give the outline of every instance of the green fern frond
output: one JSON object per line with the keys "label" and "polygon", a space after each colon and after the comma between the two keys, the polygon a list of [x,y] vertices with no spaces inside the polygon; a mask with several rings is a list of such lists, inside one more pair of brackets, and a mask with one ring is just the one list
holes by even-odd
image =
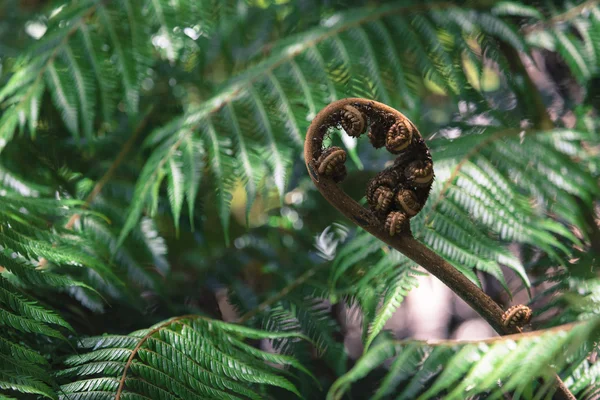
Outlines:
{"label": "green fern frond", "polygon": [[490,273],[505,285],[499,265],[505,265],[517,272],[525,284],[529,283],[522,263],[505,249],[499,241],[491,238],[489,232],[494,232],[500,240],[527,243],[540,248],[559,259],[557,250],[569,253],[562,240],[578,243],[578,239],[561,224],[545,217],[552,212],[559,221],[581,227],[585,224],[582,216],[576,214],[576,197],[587,202],[598,195],[598,187],[591,171],[585,169],[569,152],[569,141],[573,144],[587,137],[585,133],[562,130],[535,132],[516,138],[516,132],[488,128],[451,140],[431,141],[434,156],[437,180],[433,187],[430,198],[421,212],[413,221],[413,233],[464,273],[473,268]]}
{"label": "green fern frond", "polygon": [[[598,55],[599,46],[596,40],[600,31],[600,7],[597,3],[591,2],[575,5],[568,2],[563,5],[565,9],[561,10],[556,7],[551,7],[552,18],[545,19],[540,16],[538,23],[532,26],[526,33],[525,40],[531,44],[560,54],[567,64],[571,72],[580,83],[585,84],[598,70],[600,66]],[[505,15],[521,15],[520,7],[504,8]],[[560,18],[561,13],[568,18]]]}
{"label": "green fern frond", "polygon": [[144,396],[153,398],[161,392],[161,398],[173,398],[177,397],[233,399],[240,398],[259,399],[263,390],[270,386],[282,388],[299,395],[295,387],[286,376],[288,372],[270,366],[266,362],[303,369],[293,358],[264,352],[244,343],[245,339],[302,339],[301,335],[293,333],[274,333],[261,331],[194,316],[187,316],[172,319],[145,330],[135,332],[128,336],[109,336],[85,339],[81,346],[92,351],[69,357],[64,361],[65,367],[58,375],[60,380],[70,382],[61,386],[62,398],[90,398],[94,396],[115,396],[123,398]]}
{"label": "green fern frond", "polygon": [[[156,291],[161,291],[157,281],[159,274],[167,274],[169,266],[165,258],[165,246],[152,221],[146,220],[136,227],[133,234],[128,237],[126,245],[117,249],[117,237],[125,217],[117,211],[120,203],[99,197],[94,204],[96,211],[87,211],[80,208],[81,202],[73,200],[55,200],[43,198],[30,198],[7,194],[4,198],[5,209],[0,212],[0,236],[3,248],[0,254],[0,262],[4,269],[2,274],[14,284],[24,288],[38,287],[50,291],[68,292],[87,307],[101,311],[106,304],[101,295],[120,298],[128,298],[131,303],[136,304],[130,294],[138,288],[151,288]],[[64,228],[73,217],[77,220],[72,230]],[[48,214],[57,221],[53,228],[48,227]],[[107,215],[112,221],[112,226],[106,222]],[[98,212],[106,213],[105,217]]]}
{"label": "green fern frond", "polygon": [[[227,228],[229,199],[231,195],[230,179],[243,181],[248,196],[247,207],[251,206],[258,182],[263,178],[266,167],[280,194],[286,186],[289,167],[294,160],[281,146],[285,136],[292,138],[293,149],[297,150],[310,120],[318,109],[332,100],[346,96],[364,95],[376,99],[386,99],[390,105],[416,104],[425,82],[431,81],[453,96],[470,100],[475,104],[485,103],[483,96],[470,85],[460,55],[466,52],[481,69],[482,58],[474,56],[472,42],[482,30],[490,37],[499,37],[525,51],[527,47],[510,23],[484,12],[451,7],[454,18],[440,22],[438,5],[433,2],[424,6],[420,4],[390,5],[340,13],[323,27],[316,28],[274,44],[269,57],[238,76],[210,99],[189,108],[184,114],[158,129],[146,139],[145,145],[154,150],[138,183],[139,195],[130,210],[131,222],[123,232],[123,238],[147,205],[153,204],[151,185],[161,186],[161,165],[168,165],[187,137],[201,138],[207,151],[208,161],[217,180],[219,212],[223,226]],[[443,46],[435,45],[442,34],[451,35],[454,43]],[[395,42],[389,38],[399,35],[413,39]],[[467,31],[464,21],[473,18],[475,22]],[[381,53],[371,50],[383,45],[387,52]],[[337,55],[325,62],[324,53]],[[167,182],[168,194],[177,190]],[[318,80],[306,79],[310,76],[318,76]],[[354,155],[353,142],[348,141]]]}
{"label": "green fern frond", "polygon": [[412,261],[396,251],[390,251],[376,238],[361,229],[352,239],[342,245],[331,268],[330,279],[330,291],[336,298],[340,296],[348,297],[357,302],[363,313],[364,338],[365,348],[369,347],[377,335],[382,331],[384,326],[401,304],[408,292],[418,286],[417,276],[423,274]]}
{"label": "green fern frond", "polygon": [[569,377],[564,380],[565,384],[573,394],[579,398],[591,400],[597,394],[599,389],[597,383],[600,376],[600,364],[589,359],[584,359],[581,363],[576,365]]}
{"label": "green fern frond", "polygon": [[404,264],[400,264],[396,267],[397,271],[397,275],[389,283],[382,300],[373,319],[369,322],[368,332],[365,341],[365,349],[368,349],[375,338],[382,330],[385,324],[392,316],[410,291],[419,285],[415,277],[418,273],[414,270],[414,266],[410,261],[406,260]]}
{"label": "green fern frond", "polygon": [[72,331],[72,327],[60,317],[54,313],[39,306],[34,302],[26,299],[20,294],[16,293],[15,288],[4,279],[0,278],[0,302],[6,307],[24,317],[47,324],[59,325]]}
{"label": "green fern frond", "polygon": [[35,394],[53,399],[57,398],[55,391],[56,385],[51,375],[50,368],[45,358],[29,345],[35,343],[35,337],[43,337],[45,341],[56,339],[63,341],[66,339],[59,329],[67,330],[73,332],[71,326],[55,312],[41,306],[36,302],[29,299],[2,276],[0,276],[0,323],[3,327],[0,343],[0,391],[5,394],[24,393]]}
{"label": "green fern frond", "polygon": [[[339,329],[330,317],[330,310],[326,300],[322,298],[309,296],[301,296],[297,293],[293,295],[287,295],[286,299],[273,305],[262,317],[264,329],[273,332],[287,332],[298,331],[310,338],[320,356],[329,365],[336,371],[343,371],[346,358],[343,345],[334,339],[334,335]],[[294,354],[298,351],[307,351],[303,349],[295,349],[295,343],[285,339],[284,341],[275,341],[274,345],[277,350]]]}
{"label": "green fern frond", "polygon": [[[64,125],[76,139],[84,136],[89,140],[95,135],[98,127],[95,109],[98,98],[102,123],[106,126],[113,125],[120,95],[123,99],[127,113],[132,116],[138,111],[142,92],[142,80],[148,76],[147,69],[161,59],[152,53],[157,47],[171,63],[175,61],[183,46],[190,39],[179,24],[185,22],[189,27],[202,22],[204,34],[214,33],[219,26],[226,21],[237,18],[237,9],[231,5],[234,1],[223,4],[205,4],[194,6],[161,0],[147,0],[142,5],[128,0],[108,4],[100,1],[87,0],[74,4],[67,2],[57,6],[49,19],[46,34],[17,61],[15,72],[0,91],[0,102],[6,107],[0,118],[1,149],[11,139],[17,129],[22,133],[27,125],[31,135],[35,135],[40,114],[42,96],[47,89],[51,94],[55,108],[60,112]],[[154,41],[148,40],[150,33],[155,35]],[[115,72],[121,78],[115,81]]]}
{"label": "green fern frond", "polygon": [[[501,398],[505,394],[513,393],[522,398],[534,398],[527,389],[535,386],[537,396],[549,392],[553,387],[554,374],[569,365],[567,359],[593,343],[598,334],[598,319],[588,322],[547,331],[541,331],[526,335],[503,339],[494,339],[482,342],[464,343],[453,342],[436,344],[414,341],[397,341],[384,338],[376,343],[360,358],[352,369],[333,384],[328,394],[328,399],[340,399],[353,383],[358,382],[389,359],[394,359],[381,385],[374,398],[387,398],[391,396],[402,399],[430,399],[441,395],[446,399],[459,399],[484,393],[487,398]],[[538,377],[547,382],[543,386],[535,382]]]}

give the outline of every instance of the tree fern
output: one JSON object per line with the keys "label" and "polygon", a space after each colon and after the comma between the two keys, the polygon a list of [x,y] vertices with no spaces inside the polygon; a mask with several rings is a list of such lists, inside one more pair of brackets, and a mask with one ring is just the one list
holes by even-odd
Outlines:
{"label": "tree fern", "polygon": [[598,379],[600,366],[596,363],[592,362],[587,358],[574,366],[573,371],[567,379],[565,379],[565,384],[574,395],[584,399],[592,399],[598,392],[598,388],[596,383]]}
{"label": "tree fern", "polygon": [[[431,198],[417,218],[413,229],[417,235],[459,268],[470,265],[489,273],[502,281],[498,264],[504,264],[514,269],[527,284],[527,279],[522,264],[500,246],[497,240],[490,240],[487,232],[495,232],[499,239],[533,244],[552,254],[556,254],[554,248],[565,250],[560,237],[576,243],[577,239],[561,225],[544,217],[543,212],[553,212],[561,219],[576,226],[583,226],[582,216],[573,215],[577,198],[591,199],[598,195],[594,177],[571,158],[560,143],[563,139],[578,141],[588,134],[559,130],[551,132],[534,133],[529,137],[514,138],[518,131],[487,130],[479,134],[465,136],[450,142],[445,139],[443,147],[433,153],[444,157],[437,162],[438,183],[434,186]],[[469,250],[444,239],[474,237],[479,237]],[[532,209],[523,194],[539,200],[539,205],[552,204],[552,209]],[[559,169],[570,174],[568,180],[559,175],[547,175]],[[507,158],[511,160],[511,164],[503,163]],[[432,141],[432,147],[436,147],[436,141]]]}
{"label": "tree fern", "polygon": [[[340,327],[331,318],[331,309],[327,293],[318,284],[314,284],[315,278],[323,274],[323,268],[329,264],[322,262],[305,271],[293,279],[283,277],[283,289],[269,296],[261,295],[264,301],[258,305],[258,294],[254,293],[250,296],[247,289],[238,288],[234,287],[229,296],[229,301],[241,315],[241,321],[251,320],[255,324],[270,332],[300,332],[310,339],[312,344],[317,352],[334,371],[343,371],[346,358],[342,344],[336,341],[335,336],[339,333]],[[319,252],[319,256],[327,260],[336,249],[339,242],[345,234],[344,227],[328,227],[315,241],[315,246]],[[307,351],[304,342],[294,341],[287,339],[273,340],[273,347],[279,352],[300,355]],[[305,361],[309,362],[308,358],[304,355]]]}
{"label": "tree fern", "polygon": [[28,298],[5,278],[0,275],[0,323],[3,327],[3,335],[0,341],[0,359],[2,359],[2,366],[0,376],[0,390],[8,395],[18,393],[25,394],[29,393],[52,399],[58,398],[55,392],[56,383],[51,375],[47,360],[35,348],[36,344],[35,337],[40,337],[65,341],[66,339],[62,332],[73,331],[70,325],[56,313],[40,305]]}
{"label": "tree fern", "polygon": [[62,397],[93,398],[118,398],[142,396],[149,397],[225,398],[229,399],[244,398],[259,399],[268,386],[280,387],[298,395],[297,390],[288,378],[294,378],[290,373],[266,364],[267,362],[304,371],[303,367],[290,357],[264,352],[245,343],[244,339],[266,339],[303,338],[295,333],[270,333],[194,316],[185,316],[171,319],[144,330],[135,332],[127,336],[117,336],[111,335],[85,339],[80,342],[81,354],[72,356],[64,360],[64,369],[58,373],[58,379],[68,382],[61,386]]}
{"label": "tree fern", "polygon": [[[233,172],[235,177],[245,182],[251,204],[256,185],[264,168],[268,168],[280,193],[286,185],[285,174],[291,159],[276,146],[285,131],[291,138],[298,138],[298,132],[303,132],[314,110],[334,99],[354,95],[363,95],[375,99],[389,98],[391,104],[414,104],[421,88],[418,82],[423,82],[423,73],[431,81],[445,86],[450,79],[457,81],[453,86],[444,88],[447,92],[480,102],[485,99],[469,85],[460,61],[451,60],[454,48],[446,48],[436,45],[437,37],[427,12],[435,13],[438,7],[434,2],[426,7],[406,5],[402,6],[390,5],[358,11],[350,11],[336,16],[334,23],[308,31],[274,46],[271,56],[234,79],[217,94],[203,103],[190,107],[183,116],[156,130],[145,142],[156,149],[156,154],[149,159],[147,169],[155,172],[152,182],[157,183],[159,165],[177,152],[183,137],[200,133],[214,125],[214,120],[223,121],[216,130],[219,136],[231,138],[233,153],[228,155],[221,152],[212,167],[220,166],[224,159],[230,158],[229,164],[240,164]],[[509,35],[509,40],[520,44],[519,48],[525,50],[526,46],[514,32],[515,28],[494,16],[469,10],[452,7],[453,19],[445,20],[444,29],[464,34],[455,38],[465,50],[472,47],[463,40],[475,33],[474,28],[465,32],[460,24],[468,18],[474,18],[480,28],[493,35]],[[249,119],[244,131],[247,138],[240,135],[239,120],[248,115],[235,110],[248,110],[249,103],[254,103],[255,115]],[[368,49],[379,43],[392,46],[387,54],[379,55]],[[397,34],[412,35],[415,39],[408,42],[392,43],[390,37]],[[327,84],[311,87],[306,77],[317,75]],[[219,201],[221,220],[225,220],[229,210],[226,202]],[[332,52],[338,56],[329,65],[324,62],[321,54]],[[412,20],[396,15],[413,9],[417,15]],[[262,161],[252,154],[264,148],[269,155]],[[132,206],[132,216],[138,215],[143,205],[138,202]],[[418,73],[413,62],[401,57],[407,53],[417,58]],[[295,113],[290,113],[289,104],[303,104]],[[151,184],[145,176],[138,184],[146,189]],[[217,173],[221,176],[230,176],[231,172],[220,169]],[[253,146],[247,146],[245,141],[259,139]],[[205,147],[214,147],[217,142],[211,139]],[[356,75],[356,71],[371,71],[366,75]],[[417,82],[410,87],[406,86],[407,81]],[[347,79],[354,75],[355,84]],[[398,79],[399,72],[404,74],[403,79]],[[212,158],[218,153],[212,150]]]}
{"label": "tree fern", "polygon": [[[341,398],[354,382],[359,381],[390,358],[394,359],[374,398],[383,398],[393,393],[395,398],[413,398],[426,399],[441,395],[449,399],[457,399],[483,394],[488,398],[502,398],[504,394],[512,393],[523,398],[533,398],[528,390],[532,385],[537,387],[538,396],[549,391],[552,387],[553,373],[567,366],[567,358],[576,353],[578,348],[590,346],[595,339],[598,331],[597,320],[587,323],[542,333],[535,333],[521,337],[491,340],[487,342],[462,343],[454,342],[437,344],[414,341],[396,341],[385,338],[377,342],[360,358],[352,369],[333,384],[328,394],[329,399]],[[546,383],[541,385],[536,382],[536,378],[543,378]]]}
{"label": "tree fern", "polygon": [[[379,5],[364,1],[145,1],[22,2],[10,0],[0,6],[0,197],[0,359],[0,397],[55,398],[322,398],[328,389],[330,398],[500,398],[542,398],[553,390],[555,372],[578,398],[598,397],[596,350],[598,283],[595,270],[599,163],[597,97],[600,12],[596,1],[539,2],[534,6],[518,1],[485,2],[391,1]],[[300,161],[305,131],[317,113],[331,102],[351,95],[381,100],[405,113],[421,129],[434,157],[436,180],[424,209],[411,221],[414,235],[505,306],[527,289],[534,314],[533,327],[551,329],[478,343],[395,341],[383,331],[387,322],[417,285],[420,267],[367,233],[337,224],[339,215],[318,195]],[[352,162],[344,188],[357,200],[364,195],[358,188],[388,161],[360,142],[331,130],[326,143],[345,147]],[[359,311],[365,352],[354,364],[344,336],[344,305]]]}
{"label": "tree fern", "polygon": [[[168,263],[164,258],[164,243],[156,234],[154,224],[148,220],[135,230],[134,234],[128,238],[127,245],[117,250],[116,244],[118,232],[107,223],[107,217],[119,227],[122,223],[122,216],[112,208],[119,204],[117,200],[103,197],[96,201],[94,208],[105,215],[84,209],[80,200],[57,200],[46,198],[24,197],[8,192],[14,186],[20,193],[27,189],[28,196],[48,192],[48,187],[36,186],[25,180],[18,181],[10,180],[3,198],[5,208],[0,213],[0,236],[2,240],[2,251],[0,257],[6,277],[15,283],[26,288],[35,287],[68,292],[92,309],[103,309],[106,303],[101,294],[131,299],[129,292],[137,287],[159,289],[155,269],[164,274],[168,271]],[[48,228],[48,221],[55,225]],[[70,221],[79,221],[72,225]]]}
{"label": "tree fern", "polygon": [[[66,128],[77,138],[83,133],[89,141],[96,130],[95,106],[98,97],[100,101],[101,117],[104,123],[112,125],[118,103],[116,93],[122,93],[126,111],[131,116],[139,110],[141,81],[148,77],[147,70],[155,61],[152,56],[153,43],[144,39],[147,35],[146,29],[155,34],[154,47],[164,50],[166,59],[173,62],[186,40],[191,40],[180,28],[176,29],[175,16],[186,16],[182,22],[193,26],[192,21],[206,21],[206,27],[218,25],[219,18],[226,19],[234,14],[230,3],[192,6],[187,2],[176,4],[160,0],[150,0],[143,4],[149,19],[142,15],[142,7],[129,1],[107,4],[93,0],[73,4],[66,3],[56,8],[48,20],[48,32],[39,43],[22,56],[17,64],[19,68],[0,92],[0,100],[10,107],[3,113],[1,122],[4,144],[10,139],[17,128],[22,132],[27,121],[31,135],[35,133],[40,111],[41,98],[47,86],[52,95],[54,106],[59,110]],[[121,76],[119,82],[113,78],[116,72]],[[207,12],[212,7],[212,13]]]}

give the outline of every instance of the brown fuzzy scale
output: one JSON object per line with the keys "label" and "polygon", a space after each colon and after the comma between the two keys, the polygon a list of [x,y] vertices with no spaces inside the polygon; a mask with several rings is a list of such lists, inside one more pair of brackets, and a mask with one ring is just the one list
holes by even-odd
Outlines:
{"label": "brown fuzzy scale", "polygon": [[365,117],[359,110],[354,107],[350,105],[345,105],[341,112],[341,123],[342,127],[346,132],[349,135],[353,137],[359,137],[364,131],[366,126],[366,122]]}
{"label": "brown fuzzy scale", "polygon": [[377,114],[369,116],[369,124],[368,137],[373,147],[377,149],[385,146],[386,138],[386,134],[390,127],[398,119],[395,116],[387,114]]}
{"label": "brown fuzzy scale", "polygon": [[394,211],[389,213],[386,219],[385,225],[385,229],[390,236],[394,236],[396,233],[400,233],[406,231],[409,225],[409,220],[406,214],[400,212]]}
{"label": "brown fuzzy scale", "polygon": [[503,325],[507,327],[522,327],[527,324],[530,320],[532,315],[532,310],[528,307],[524,305],[516,305],[511,307],[506,311],[504,313],[502,317]]}
{"label": "brown fuzzy scale", "polygon": [[428,186],[432,183],[434,176],[433,165],[431,161],[426,161],[416,160],[418,161],[411,162],[406,168],[404,172],[407,179],[415,185],[418,186]]}
{"label": "brown fuzzy scale", "polygon": [[345,165],[346,157],[346,153],[343,149],[333,146],[323,151],[323,152],[317,161],[319,175],[323,175],[331,177],[334,181],[339,182],[345,178],[346,174],[346,169]]}
{"label": "brown fuzzy scale", "polygon": [[407,189],[400,189],[397,194],[395,198],[395,202],[397,206],[407,214],[409,218],[415,216],[421,209],[422,205],[420,204],[414,191]]}
{"label": "brown fuzzy scale", "polygon": [[409,123],[405,121],[399,120],[391,126],[386,135],[386,140],[385,145],[388,151],[394,154],[397,154],[407,149],[411,143],[413,135],[413,128]]}
{"label": "brown fuzzy scale", "polygon": [[369,130],[368,135],[368,137],[373,147],[377,149],[382,147],[385,146],[386,140],[386,138],[384,134],[376,127],[372,126]]}

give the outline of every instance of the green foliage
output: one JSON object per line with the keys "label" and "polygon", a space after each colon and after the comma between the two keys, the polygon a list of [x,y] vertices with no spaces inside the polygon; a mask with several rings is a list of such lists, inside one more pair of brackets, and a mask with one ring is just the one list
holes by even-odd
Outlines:
{"label": "green foliage", "polygon": [[194,316],[173,318],[145,330],[137,331],[125,336],[108,335],[83,339],[79,342],[80,353],[64,359],[65,368],[58,373],[58,379],[67,382],[61,386],[61,398],[69,399],[104,398],[142,398],[169,398],[260,399],[268,386],[280,387],[299,396],[297,389],[289,380],[293,375],[270,364],[298,369],[304,373],[308,373],[294,358],[258,350],[243,341],[250,339],[289,340],[303,338],[296,334],[265,332]]}
{"label": "green foliage", "polygon": [[[598,332],[598,229],[594,222],[599,197],[598,104],[600,9],[596,2],[540,2],[534,7],[522,1],[321,1],[205,0],[83,1],[23,2],[9,0],[0,6],[0,249],[0,397],[113,398],[124,381],[122,398],[280,398],[284,396],[373,398],[496,397],[502,392],[517,398],[541,398],[554,387],[548,377],[557,371],[578,399],[597,396],[598,367],[593,342]],[[344,227],[310,182],[301,158],[305,131],[317,112],[331,101],[350,96],[371,97],[400,110],[420,128],[433,154],[436,178],[428,203],[412,221],[413,234],[481,287],[503,300],[523,289],[533,294],[534,328],[551,328],[578,320],[586,323],[507,339],[459,344],[394,341],[382,331],[423,274],[420,267],[365,232]],[[356,200],[364,197],[363,184],[388,161],[363,143],[332,132],[328,140],[347,149],[351,160],[345,188]],[[354,365],[344,341],[343,307],[358,311],[364,352]]]}
{"label": "green foliage", "polygon": [[352,303],[356,302],[364,314],[363,319],[365,348],[368,348],[377,335],[381,332],[385,324],[401,304],[404,298],[410,290],[419,285],[416,276],[423,275],[418,269],[415,263],[396,251],[383,248],[381,241],[362,230],[346,243],[336,256],[335,261],[331,267],[331,272],[329,281],[331,286],[330,291],[338,296],[350,297]]}
{"label": "green foliage", "polygon": [[[484,393],[486,398],[492,399],[503,398],[505,393],[513,393],[524,398],[530,398],[531,385],[535,386],[536,398],[540,398],[553,389],[554,374],[568,367],[581,349],[589,350],[597,338],[598,319],[578,325],[566,330],[549,331],[543,334],[518,338],[496,339],[485,342],[459,344],[455,343],[429,343],[414,341],[398,341],[385,338],[379,341],[356,362],[355,366],[333,384],[328,394],[328,399],[340,399],[353,383],[358,382],[387,360],[392,359],[388,369],[377,390],[370,398],[377,399],[386,398],[390,395],[399,399],[429,399],[441,395],[446,399],[463,399],[467,392],[469,397]],[[537,378],[542,379],[543,383],[535,383]]]}
{"label": "green foliage", "polygon": [[[481,24],[492,21],[509,34],[511,27],[493,16],[460,9],[453,9],[454,18],[444,20],[433,2],[430,19],[418,15],[411,21],[399,14],[414,8],[417,14],[429,9],[419,2],[350,11],[333,16],[324,25],[292,37],[272,49],[270,56],[231,81],[209,99],[197,105],[192,102],[184,114],[153,132],[145,141],[146,147],[155,149],[146,164],[137,188],[139,202],[134,203],[129,211],[132,221],[122,232],[123,237],[141,213],[145,203],[154,201],[152,187],[160,185],[172,157],[180,152],[190,136],[198,137],[208,153],[211,172],[219,182],[217,189],[217,201],[220,218],[227,232],[232,182],[239,180],[245,185],[249,210],[257,194],[259,184],[264,180],[266,185],[274,186],[281,197],[286,187],[292,149],[298,151],[309,122],[320,109],[333,100],[351,96],[368,97],[396,106],[414,106],[423,92],[421,83],[424,77],[447,93],[478,101],[485,100],[472,87],[460,63],[461,49],[475,51],[464,36],[455,36],[456,44],[438,47],[434,24],[444,22],[443,28],[450,32],[461,31],[459,22],[467,18],[482,19]],[[393,42],[392,36],[408,36],[411,40]],[[376,53],[373,48],[386,48],[388,52]],[[325,60],[323,54],[334,54],[333,60]],[[183,202],[183,191],[179,191],[178,203]],[[521,48],[526,48],[519,38],[514,38]],[[168,183],[170,194],[177,190]],[[482,59],[473,58],[480,68]],[[418,59],[414,60],[406,54],[414,54]],[[189,185],[194,179],[183,179]],[[477,51],[487,51],[484,46]],[[479,47],[488,43],[477,43]]]}
{"label": "green foliage", "polygon": [[[562,224],[546,217],[550,212],[559,220],[574,226],[585,226],[585,219],[577,202],[582,200],[589,208],[599,193],[596,179],[585,166],[577,161],[575,152],[579,141],[593,139],[593,134],[569,130],[539,131],[530,132],[493,127],[471,127],[455,140],[435,140],[431,142],[438,181],[424,209],[414,221],[413,228],[417,236],[466,274],[465,267],[487,272],[505,284],[499,264],[505,265],[516,271],[528,287],[529,283],[522,263],[502,246],[502,242],[518,242],[537,246],[560,262],[570,251],[564,242],[579,243],[579,239]],[[528,199],[536,199],[537,205],[532,205]]]}
{"label": "green foliage", "polygon": [[73,331],[71,326],[54,312],[41,306],[23,295],[16,287],[8,282],[4,277],[0,276],[0,324],[4,333],[0,339],[0,357],[2,364],[0,375],[0,389],[20,393],[30,393],[53,399],[57,398],[55,391],[56,384],[49,371],[48,361],[35,349],[36,337],[45,337],[49,339],[67,340],[57,328],[62,328]]}

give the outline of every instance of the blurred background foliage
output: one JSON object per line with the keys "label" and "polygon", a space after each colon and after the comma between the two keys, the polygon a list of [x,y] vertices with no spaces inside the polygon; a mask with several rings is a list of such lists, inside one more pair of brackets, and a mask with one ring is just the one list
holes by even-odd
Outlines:
{"label": "blurred background foliage", "polygon": [[[86,0],[82,1],[4,0],[0,4],[0,320],[0,396],[23,398],[280,398],[285,391],[308,398],[493,398],[503,391],[517,398],[539,398],[553,387],[548,378],[558,371],[568,387],[582,399],[597,396],[596,336],[600,283],[595,269],[600,251],[599,196],[600,7],[597,1],[420,1]],[[401,110],[417,125],[431,148],[437,177],[427,205],[412,221],[412,232],[503,305],[528,303],[536,312],[530,329],[554,328],[542,334],[482,343],[424,343],[413,339],[486,339],[495,333],[458,298],[412,262],[346,221],[317,193],[306,172],[301,152],[306,129],[318,111],[331,101],[346,97],[369,97]],[[349,150],[349,175],[342,185],[355,199],[362,199],[366,182],[390,160],[370,146],[333,131],[329,141]]]}

